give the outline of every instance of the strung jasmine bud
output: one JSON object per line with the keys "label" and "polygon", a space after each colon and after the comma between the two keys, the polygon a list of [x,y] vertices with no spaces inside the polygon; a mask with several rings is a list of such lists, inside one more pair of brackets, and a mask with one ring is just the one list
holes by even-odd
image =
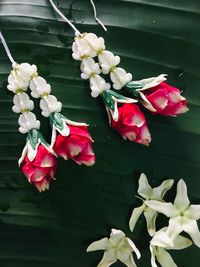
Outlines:
{"label": "strung jasmine bud", "polygon": [[111,86],[108,82],[107,84],[106,82],[102,77],[98,75],[95,75],[90,78],[90,86],[92,93],[91,91],[91,96],[95,98],[96,97],[101,94],[105,91],[109,90]]}
{"label": "strung jasmine bud", "polygon": [[96,52],[93,50],[82,36],[79,36],[75,38],[75,41],[72,46],[72,52],[73,50],[72,57],[76,60],[81,60],[88,57],[94,57],[96,56]]}
{"label": "strung jasmine bud", "polygon": [[8,77],[8,87],[7,85],[8,90],[12,91],[12,92],[16,93],[19,91],[26,91],[29,85],[29,83],[32,77],[37,75],[37,68],[35,65],[31,65],[27,63],[17,64],[15,61],[12,66],[13,66],[13,69]]}
{"label": "strung jasmine bud", "polygon": [[30,82],[31,95],[35,98],[41,98],[40,103],[40,107],[42,111],[42,115],[45,117],[49,117],[51,113],[58,112],[60,112],[62,108],[62,106],[61,102],[59,102],[55,96],[51,95],[49,95],[51,92],[51,87],[46,81],[43,77],[37,76],[38,77],[34,77]]}
{"label": "strung jasmine bud", "polygon": [[163,201],[164,203],[163,198],[165,194],[172,186],[174,182],[174,180],[172,179],[168,179],[162,182],[160,186],[153,188],[149,185],[147,178],[145,174],[141,174],[139,181],[138,194],[144,199],[140,199],[144,202],[143,203],[140,207],[134,208],[134,209],[130,218],[129,225],[131,231],[133,231],[138,220],[141,214],[144,213],[145,219],[146,217],[147,228],[149,235],[152,236],[154,235],[156,230],[155,223],[156,219],[158,215],[157,211],[151,208],[147,203],[152,202],[148,200],[159,200],[161,204]]}
{"label": "strung jasmine bud", "polygon": [[29,85],[29,80],[24,80],[20,78],[22,77],[17,76],[16,73],[11,71],[11,73],[8,77],[8,83],[7,88],[8,90],[13,92],[14,93],[26,91]]}
{"label": "strung jasmine bud", "polygon": [[51,92],[51,86],[47,83],[45,79],[40,76],[38,76],[31,79],[30,84],[31,94],[34,98],[38,98],[42,97],[46,95],[49,95]]}
{"label": "strung jasmine bud", "polygon": [[34,113],[30,112],[25,112],[19,116],[18,122],[20,127],[19,128],[19,132],[23,134],[28,133],[30,130],[35,129],[39,129],[40,127],[40,121],[38,120],[37,119]]}
{"label": "strung jasmine bud", "polygon": [[95,62],[93,58],[86,58],[88,59],[83,59],[82,63],[81,64],[81,72],[82,70],[81,77],[83,79],[88,79],[95,76],[96,74],[100,74],[101,72],[100,68],[98,63]]}
{"label": "strung jasmine bud", "polygon": [[105,74],[107,74],[120,63],[120,57],[118,56],[113,56],[115,55],[111,52],[106,50],[99,53],[98,57],[99,63],[102,69],[102,73]]}
{"label": "strung jasmine bud", "polygon": [[15,72],[17,76],[21,77],[21,79],[26,80],[30,80],[32,76],[37,75],[37,69],[36,65],[31,65],[28,63],[20,63],[22,64],[13,63],[13,69]]}
{"label": "strung jasmine bud", "polygon": [[90,244],[88,248],[87,247],[87,252],[89,252],[99,250],[105,250],[104,254],[102,259],[97,266],[98,267],[108,267],[110,266],[118,260],[128,267],[137,267],[132,254],[134,251],[138,259],[142,256],[141,255],[139,251],[131,239],[128,238],[121,230],[113,229],[112,228],[111,233],[109,238],[103,238]]}
{"label": "strung jasmine bud", "polygon": [[53,95],[46,95],[48,96],[44,96],[40,101],[40,107],[42,111],[42,115],[45,117],[49,117],[52,113],[59,112],[61,111],[62,107],[62,103],[58,101],[56,97]]}
{"label": "strung jasmine bud", "polygon": [[132,79],[132,74],[130,73],[125,73],[127,72],[123,69],[118,67],[116,68],[114,68],[110,73],[110,77],[113,83],[113,88],[117,90],[119,90],[126,85],[126,83],[130,82]]}
{"label": "strung jasmine bud", "polygon": [[76,60],[81,60],[88,57],[96,57],[98,53],[105,49],[104,39],[102,37],[98,38],[95,34],[91,33],[83,33],[74,38],[76,39],[75,40],[72,46],[72,52],[73,50],[72,57]]}
{"label": "strung jasmine bud", "polygon": [[24,93],[20,93],[14,96],[13,101],[14,105],[12,109],[14,111],[12,112],[19,113],[23,113],[27,111],[30,111],[34,109],[34,104],[32,100],[31,101],[29,97],[26,93],[22,92]]}

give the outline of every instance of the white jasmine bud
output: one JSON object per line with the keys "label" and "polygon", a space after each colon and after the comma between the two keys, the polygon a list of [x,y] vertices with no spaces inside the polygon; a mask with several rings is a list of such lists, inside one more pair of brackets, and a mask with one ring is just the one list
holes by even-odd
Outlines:
{"label": "white jasmine bud", "polygon": [[40,107],[42,111],[42,115],[45,117],[49,117],[51,113],[58,112],[60,112],[62,108],[62,106],[61,102],[58,102],[57,98],[55,96],[51,95],[48,95],[44,97],[40,100]]}
{"label": "white jasmine bud", "polygon": [[118,67],[119,68],[115,68],[111,71],[110,76],[111,79],[113,83],[113,88],[117,90],[119,90],[123,87],[124,87],[126,83],[130,82],[132,79],[132,74],[130,73],[125,73],[127,72],[123,69]]}
{"label": "white jasmine bud", "polygon": [[14,106],[12,108],[13,112],[18,113],[23,113],[28,111],[33,110],[34,106],[34,104],[32,100],[30,100],[29,96],[25,93],[22,93],[15,95],[13,99]]}
{"label": "white jasmine bud", "polygon": [[106,82],[101,76],[97,75],[96,75],[92,77],[91,77],[90,81],[90,85],[92,92],[91,91],[91,96],[95,98],[96,97],[100,94],[107,90],[109,90],[111,86],[109,85],[111,84],[107,83]]}
{"label": "white jasmine bud", "polygon": [[23,134],[28,132],[32,129],[39,129],[40,127],[40,121],[37,120],[35,114],[31,112],[26,112],[22,114],[21,114],[18,120],[18,122],[20,126],[19,128],[19,132],[23,133]]}
{"label": "white jasmine bud", "polygon": [[47,83],[45,79],[39,76],[38,76],[34,78],[30,81],[30,83],[31,95],[35,98],[39,98],[45,96],[45,95],[49,95],[51,92],[51,86],[48,84]]}
{"label": "white jasmine bud", "polygon": [[92,76],[96,74],[100,74],[101,72],[100,67],[99,69],[99,64],[97,63],[95,63],[94,59],[90,58],[86,58],[88,59],[83,59],[82,63],[81,64],[81,72],[82,70],[81,77],[83,79],[87,79],[92,77]]}
{"label": "white jasmine bud", "polygon": [[112,68],[117,66],[120,62],[120,57],[118,56],[113,56],[115,55],[111,52],[106,50],[104,51],[98,55],[98,57],[99,63],[102,69],[102,73],[107,74],[112,70]]}

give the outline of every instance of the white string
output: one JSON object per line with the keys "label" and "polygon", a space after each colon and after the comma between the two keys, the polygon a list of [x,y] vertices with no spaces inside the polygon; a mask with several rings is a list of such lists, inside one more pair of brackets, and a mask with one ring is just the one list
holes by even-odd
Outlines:
{"label": "white string", "polygon": [[80,34],[79,30],[74,26],[76,25],[72,25],[74,24],[70,22],[64,15],[56,6],[53,1],[54,0],[49,0],[49,1],[51,4],[53,8],[58,15],[64,19],[64,21],[66,21],[71,27],[75,32],[76,37],[78,35],[80,35]]}
{"label": "white string", "polygon": [[0,30],[0,39],[3,45],[8,57],[12,64],[16,62],[15,61],[12,56],[7,44]]}
{"label": "white string", "polygon": [[106,27],[101,20],[97,17],[97,13],[95,5],[93,1],[94,0],[90,0],[91,3],[93,8],[95,20],[101,25],[105,32],[106,30],[107,32],[107,28]]}

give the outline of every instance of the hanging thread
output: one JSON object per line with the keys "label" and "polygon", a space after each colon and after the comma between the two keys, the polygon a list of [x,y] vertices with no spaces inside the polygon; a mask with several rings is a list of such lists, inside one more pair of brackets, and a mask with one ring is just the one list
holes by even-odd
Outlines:
{"label": "hanging thread", "polygon": [[8,57],[12,64],[16,63],[12,56],[7,44],[4,37],[3,36],[1,30],[0,33],[0,39],[3,45]]}
{"label": "hanging thread", "polygon": [[107,28],[106,27],[101,20],[97,17],[97,13],[95,4],[94,4],[93,0],[90,0],[91,3],[93,8],[95,20],[101,25],[105,32],[106,30],[107,32]]}
{"label": "hanging thread", "polygon": [[64,15],[56,6],[52,0],[49,0],[49,1],[51,4],[56,13],[63,18],[63,20],[69,24],[71,28],[75,31],[75,35],[78,36],[76,35],[80,35],[80,32],[75,26],[72,22],[69,22],[71,21],[67,19]]}

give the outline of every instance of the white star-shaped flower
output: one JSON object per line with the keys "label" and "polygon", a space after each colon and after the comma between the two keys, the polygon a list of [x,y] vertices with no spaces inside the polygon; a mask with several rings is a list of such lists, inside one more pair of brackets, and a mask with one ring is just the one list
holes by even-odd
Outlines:
{"label": "white star-shaped flower", "polygon": [[141,174],[139,181],[138,194],[144,198],[142,199],[143,203],[140,207],[135,208],[132,213],[129,223],[130,230],[133,231],[134,228],[138,219],[142,213],[143,212],[146,219],[147,224],[147,228],[149,235],[153,236],[155,232],[155,223],[158,213],[153,209],[147,206],[146,202],[149,200],[156,200],[163,201],[163,198],[166,192],[172,187],[174,180],[172,179],[168,179],[162,182],[160,186],[153,188],[149,185],[147,178],[145,174]]}
{"label": "white star-shaped flower", "polygon": [[88,249],[87,247],[87,252],[99,250],[105,250],[102,260],[100,262],[97,267],[108,267],[110,266],[118,260],[119,260],[123,263],[128,267],[136,267],[136,265],[133,258],[132,252],[135,252],[138,259],[141,257],[139,250],[138,250],[133,242],[128,238],[125,235],[121,230],[112,229],[111,231],[110,238],[104,238],[100,240],[96,241],[89,245]]}
{"label": "white star-shaped flower", "polygon": [[192,245],[192,241],[187,238],[180,235],[177,235],[173,241],[166,233],[167,227],[165,227],[155,233],[155,234],[150,242],[151,262],[151,266],[154,267],[158,267],[156,263],[156,259],[161,266],[162,267],[177,267],[177,266],[171,256],[166,250],[172,249],[175,250],[179,250],[184,249]]}
{"label": "white star-shaped flower", "polygon": [[187,187],[183,179],[180,179],[177,185],[177,192],[174,204],[170,203],[165,203],[158,201],[152,200],[146,201],[146,205],[150,208],[165,215],[170,218],[168,227],[166,233],[169,237],[173,239],[179,234],[183,231],[187,233],[192,239],[195,244],[200,248],[200,233],[198,227],[197,222],[200,218],[200,205],[196,205],[190,204],[187,193]]}

